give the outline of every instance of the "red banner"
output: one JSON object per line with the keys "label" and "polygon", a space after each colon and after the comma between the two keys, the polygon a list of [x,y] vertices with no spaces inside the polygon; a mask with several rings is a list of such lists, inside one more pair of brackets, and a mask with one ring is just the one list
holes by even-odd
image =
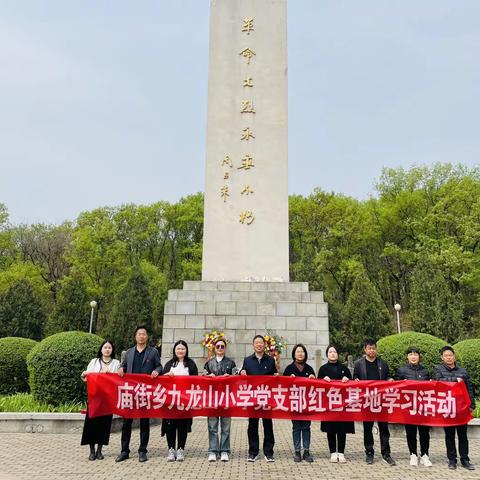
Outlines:
{"label": "red banner", "polygon": [[439,426],[467,424],[472,417],[469,407],[470,403],[464,382],[454,383],[431,381],[357,381],[341,382],[277,376],[237,376],[223,377],[161,376],[154,379],[147,375],[119,375],[94,373],[87,376],[88,388],[88,413],[92,417],[113,413],[128,418],[149,417],[172,418],[183,418],[199,416],[257,417],[287,419],[341,421],[381,421],[393,423]]}

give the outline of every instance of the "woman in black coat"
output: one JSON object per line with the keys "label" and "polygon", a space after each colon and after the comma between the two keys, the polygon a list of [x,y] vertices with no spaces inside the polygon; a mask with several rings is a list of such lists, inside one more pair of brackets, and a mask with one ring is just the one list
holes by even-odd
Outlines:
{"label": "woman in black coat", "polygon": [[[313,462],[313,458],[310,453],[311,421],[307,420],[292,420],[292,431],[295,454],[294,459],[295,462],[301,462],[302,458],[301,453],[301,443],[303,438],[303,449],[304,447],[303,459],[309,463]],[[313,368],[306,363],[308,356],[306,348],[303,344],[298,344],[293,347],[292,356],[293,362],[287,366],[284,372],[283,376],[291,376],[307,378],[315,378],[315,374]]]}
{"label": "woman in black coat", "polygon": [[[326,432],[331,456],[330,461],[333,463],[347,463],[344,454],[347,433],[355,433],[354,426],[354,422],[321,421],[321,431]],[[338,349],[333,345],[329,345],[326,350],[326,354],[328,362],[319,368],[318,378],[328,381],[337,380],[344,382],[351,380],[351,374],[348,368],[343,364],[338,361]]]}
{"label": "woman in black coat", "polygon": [[[192,421],[191,417],[186,419],[162,419],[161,436],[167,435],[168,452],[167,461],[184,461],[184,452],[188,433],[191,432]],[[188,355],[188,346],[185,341],[179,340],[174,344],[172,359],[166,363],[163,372],[164,375],[173,376],[181,376],[198,375],[198,369],[194,361]]]}
{"label": "woman in black coat", "polygon": [[[419,433],[420,443],[420,463],[426,467],[431,467],[432,463],[429,458],[430,426],[421,426],[405,424],[406,437],[410,453],[410,466],[418,466],[419,460],[417,453],[417,428]],[[400,367],[397,371],[395,378],[397,380],[407,380],[426,381],[430,380],[430,375],[427,369],[420,364],[420,350],[415,347],[409,347],[406,352],[408,363]]]}

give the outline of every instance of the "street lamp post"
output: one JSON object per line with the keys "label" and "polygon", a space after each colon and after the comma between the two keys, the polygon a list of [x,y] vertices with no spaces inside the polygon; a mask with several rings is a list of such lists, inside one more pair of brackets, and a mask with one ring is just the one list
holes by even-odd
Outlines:
{"label": "street lamp post", "polygon": [[93,321],[94,316],[94,312],[97,306],[97,302],[94,300],[93,299],[90,303],[91,311],[90,324],[89,329],[89,333],[92,333]]}
{"label": "street lamp post", "polygon": [[401,333],[400,320],[400,315],[401,305],[398,303],[397,302],[394,306],[395,312],[396,310],[397,324],[397,333]]}

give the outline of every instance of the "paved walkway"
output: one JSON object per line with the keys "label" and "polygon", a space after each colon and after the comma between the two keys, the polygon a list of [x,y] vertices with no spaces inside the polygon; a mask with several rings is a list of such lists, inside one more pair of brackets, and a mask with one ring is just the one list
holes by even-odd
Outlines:
{"label": "paved walkway", "polygon": [[[392,455],[397,461],[397,467],[389,467],[377,459],[374,465],[368,467],[364,462],[362,434],[349,435],[347,439],[347,465],[330,464],[325,433],[320,433],[318,422],[312,425],[312,451],[315,457],[314,464],[294,463],[292,458],[291,423],[287,421],[274,421],[276,442],[275,449],[276,462],[267,464],[263,459],[253,464],[246,462],[247,448],[247,420],[233,420],[232,425],[232,457],[229,463],[208,463],[206,458],[208,445],[206,419],[195,419],[192,433],[188,438],[185,463],[166,463],[166,438],[160,438],[160,427],[156,426],[151,429],[149,461],[143,464],[139,463],[136,454],[122,464],[114,464],[114,458],[119,453],[120,433],[112,434],[110,446],[105,447],[105,460],[88,462],[88,447],[80,447],[80,434],[49,435],[35,434],[0,434],[0,479],[38,479],[119,480],[150,479],[161,480],[174,479],[178,480],[203,479],[241,480],[326,479],[370,480],[399,479],[403,480],[418,479],[480,479],[480,469],[470,473],[461,468],[452,473],[447,469],[443,439],[432,439],[430,459],[434,462],[434,468],[410,467],[406,441],[402,438],[391,438]],[[480,439],[470,441],[471,460],[480,465]],[[132,432],[132,453],[138,448],[138,430]]]}

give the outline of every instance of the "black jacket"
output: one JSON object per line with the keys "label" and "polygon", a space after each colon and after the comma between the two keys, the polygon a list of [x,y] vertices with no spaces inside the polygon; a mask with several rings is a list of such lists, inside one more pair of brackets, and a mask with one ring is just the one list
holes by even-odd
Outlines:
{"label": "black jacket", "polygon": [[[367,380],[366,358],[362,356],[362,358],[356,361],[354,365],[354,369],[353,378],[361,380]],[[379,373],[380,380],[387,380],[390,378],[389,373],[389,368],[387,363],[381,359],[382,358],[377,357],[377,362]]]}
{"label": "black jacket", "polygon": [[223,357],[219,363],[214,355],[213,357],[208,360],[205,364],[204,369],[208,374],[214,374],[215,376],[219,376],[227,374],[231,375],[234,374],[234,369],[237,367],[234,361],[227,357]]}
{"label": "black jacket", "polygon": [[419,364],[415,366],[409,363],[400,367],[399,367],[396,373],[395,378],[397,380],[409,380],[426,381],[430,380],[430,375],[428,371],[424,366]]}
{"label": "black jacket", "polygon": [[338,362],[332,363],[328,362],[320,367],[317,378],[322,379],[328,376],[332,380],[341,380],[344,376],[351,380],[352,376],[351,373],[347,366],[337,361]]}
{"label": "black jacket", "polygon": [[459,366],[456,364],[452,369],[444,364],[440,364],[442,365],[437,366],[434,372],[433,376],[435,380],[449,382],[458,382],[457,378],[461,378],[465,383],[470,399],[471,403],[470,408],[474,408],[475,404],[475,396],[474,389],[469,376],[465,368]]}
{"label": "black jacket", "polygon": [[296,376],[297,377],[302,377],[307,378],[311,375],[315,376],[315,373],[312,367],[306,363],[305,364],[303,371],[300,371],[297,367],[295,363],[296,362],[293,362],[287,366],[283,374],[285,376],[291,376],[292,374]]}
{"label": "black jacket", "polygon": [[[161,375],[163,370],[162,366],[160,362],[160,357],[159,353],[157,349],[150,346],[147,346],[145,350],[142,366],[142,370],[141,373],[146,374],[151,374],[155,370]],[[121,367],[125,373],[132,373],[132,371],[136,346],[134,346],[126,351]]]}
{"label": "black jacket", "polygon": [[277,371],[274,359],[265,353],[259,362],[255,354],[249,356],[244,358],[242,369],[246,371],[247,375],[274,375]]}

